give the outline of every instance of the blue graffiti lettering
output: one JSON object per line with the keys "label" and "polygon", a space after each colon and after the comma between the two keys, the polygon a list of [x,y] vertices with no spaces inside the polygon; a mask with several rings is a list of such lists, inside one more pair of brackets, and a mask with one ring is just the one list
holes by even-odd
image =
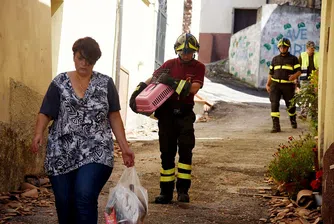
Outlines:
{"label": "blue graffiti lettering", "polygon": [[307,29],[303,28],[299,29],[291,29],[287,31],[286,36],[290,41],[299,40],[297,39],[306,40],[307,38]]}
{"label": "blue graffiti lettering", "polygon": [[301,34],[300,37],[301,40],[307,40],[307,30],[305,29],[300,29]]}
{"label": "blue graffiti lettering", "polygon": [[300,55],[301,53],[302,51],[303,53],[303,47],[302,46],[298,44],[294,44],[293,53],[295,55]]}

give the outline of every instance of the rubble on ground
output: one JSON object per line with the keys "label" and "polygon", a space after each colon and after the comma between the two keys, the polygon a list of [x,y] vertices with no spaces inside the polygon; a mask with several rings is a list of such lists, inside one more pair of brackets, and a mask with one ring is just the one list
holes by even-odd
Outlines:
{"label": "rubble on ground", "polygon": [[36,207],[49,207],[54,206],[54,197],[52,191],[50,190],[51,186],[50,182],[48,178],[41,178],[29,176],[31,177],[25,179],[28,181],[21,184],[20,190],[16,191],[8,192],[4,192],[0,193],[0,224],[6,223],[14,217],[17,216],[24,216],[33,215],[36,211]]}
{"label": "rubble on ground", "polygon": [[[266,204],[268,208],[269,216],[268,218],[262,218],[258,221],[262,221],[264,223],[287,224],[322,224],[321,211],[321,205],[317,204],[312,191],[304,189],[299,191],[297,195],[295,200],[288,196],[288,193],[281,189],[279,189],[283,186],[272,187],[272,194],[265,194],[259,195],[265,198],[270,199]],[[268,178],[270,179],[265,181],[266,183],[273,184],[272,178]]]}
{"label": "rubble on ground", "polygon": [[[25,178],[25,182],[22,183],[19,190],[15,191],[7,192],[0,192],[0,224],[7,223],[15,216],[28,216],[34,214],[39,211],[35,208],[42,207],[50,207],[55,205],[55,201],[53,193],[51,188],[51,184],[49,178],[40,176],[40,177],[33,175],[27,175]],[[114,143],[114,158],[122,158],[122,153],[117,143]],[[52,212],[50,215],[54,215]]]}
{"label": "rubble on ground", "polygon": [[265,223],[286,224],[318,224],[322,223],[321,220],[321,211],[320,207],[315,207],[310,204],[307,208],[301,207],[294,201],[287,197],[285,198],[273,198],[266,204],[269,208],[268,212],[270,213],[270,217],[267,219],[265,218],[259,219]]}

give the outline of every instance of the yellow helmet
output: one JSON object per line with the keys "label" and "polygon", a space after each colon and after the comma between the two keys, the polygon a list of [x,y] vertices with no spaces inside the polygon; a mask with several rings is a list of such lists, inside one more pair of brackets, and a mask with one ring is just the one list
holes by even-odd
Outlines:
{"label": "yellow helmet", "polygon": [[281,38],[283,39],[280,39],[277,45],[278,49],[280,46],[285,46],[289,48],[291,45],[290,40],[286,38]]}
{"label": "yellow helmet", "polygon": [[182,51],[182,53],[186,53],[197,52],[199,51],[199,44],[197,40],[192,34],[188,33],[184,33],[178,37],[174,45],[174,49],[176,54]]}

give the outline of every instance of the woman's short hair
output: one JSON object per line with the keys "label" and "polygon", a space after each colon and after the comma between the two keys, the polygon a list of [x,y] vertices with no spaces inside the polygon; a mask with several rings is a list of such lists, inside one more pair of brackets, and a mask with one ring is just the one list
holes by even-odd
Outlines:
{"label": "woman's short hair", "polygon": [[93,38],[89,37],[83,37],[85,38],[81,38],[74,42],[72,49],[73,53],[74,56],[76,52],[79,52],[83,58],[85,58],[89,64],[94,65],[96,62],[101,56],[101,51],[99,45]]}

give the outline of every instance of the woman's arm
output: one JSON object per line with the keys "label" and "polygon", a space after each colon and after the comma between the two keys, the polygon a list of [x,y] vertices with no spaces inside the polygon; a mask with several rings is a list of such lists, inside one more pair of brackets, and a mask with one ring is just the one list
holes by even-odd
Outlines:
{"label": "woman's arm", "polygon": [[35,134],[33,139],[32,146],[31,148],[32,152],[37,153],[39,148],[43,143],[43,134],[48,124],[51,120],[51,118],[41,113],[39,113],[37,117],[37,120],[35,128]]}
{"label": "woman's arm", "polygon": [[130,167],[134,166],[134,159],[135,157],[133,151],[130,149],[126,139],[123,122],[122,121],[121,116],[119,111],[109,112],[109,119],[113,133],[114,133],[121,150],[124,163],[125,166]]}

